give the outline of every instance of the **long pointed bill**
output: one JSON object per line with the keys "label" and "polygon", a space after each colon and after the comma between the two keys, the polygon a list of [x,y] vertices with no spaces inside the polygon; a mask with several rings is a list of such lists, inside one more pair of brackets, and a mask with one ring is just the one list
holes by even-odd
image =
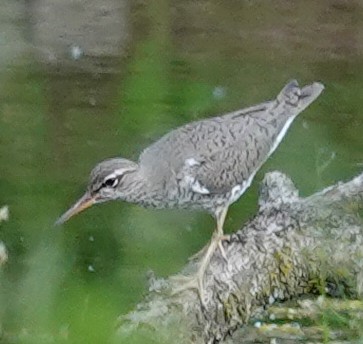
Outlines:
{"label": "long pointed bill", "polygon": [[96,203],[96,198],[95,196],[91,196],[87,191],[74,205],[61,216],[59,217],[55,223],[55,225],[61,225],[75,215],[86,209],[90,207],[94,204]]}

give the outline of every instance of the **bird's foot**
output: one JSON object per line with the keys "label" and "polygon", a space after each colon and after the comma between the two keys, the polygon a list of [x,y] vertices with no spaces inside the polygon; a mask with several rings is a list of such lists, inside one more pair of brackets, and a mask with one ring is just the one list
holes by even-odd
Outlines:
{"label": "bird's foot", "polygon": [[223,258],[228,265],[228,259],[225,250],[223,246],[223,241],[227,241],[231,238],[230,237],[229,235],[215,235],[215,239],[213,239],[218,241],[218,247]]}
{"label": "bird's foot", "polygon": [[[220,236],[216,233],[207,247],[202,250],[204,254],[199,264],[198,271],[194,275],[190,276],[175,276],[171,278],[174,285],[178,285],[173,287],[172,293],[173,295],[177,294],[186,290],[193,289],[197,290],[202,306],[205,307],[206,303],[206,295],[204,287],[204,279],[205,273],[207,269],[211,259],[215,251],[218,247],[223,257],[227,263],[228,261],[226,254],[221,241],[228,239],[228,236]],[[200,254],[200,252],[197,253]]]}
{"label": "bird's foot", "polygon": [[173,296],[187,290],[196,290],[197,292],[202,305],[202,307],[206,307],[204,302],[205,298],[203,286],[203,276],[200,276],[199,271],[196,274],[188,276],[182,275],[176,275],[169,278],[173,284],[172,291],[171,293]]}
{"label": "bird's foot", "polygon": [[[217,239],[218,241],[218,247],[222,256],[227,263],[228,263],[228,261],[223,245],[223,241],[229,241],[230,239],[230,235],[222,235],[220,236],[216,234],[214,236],[216,241]],[[192,256],[188,258],[188,261],[193,261],[202,259],[202,258],[205,254],[208,248],[208,245],[206,245],[200,250],[196,253],[192,255]]]}

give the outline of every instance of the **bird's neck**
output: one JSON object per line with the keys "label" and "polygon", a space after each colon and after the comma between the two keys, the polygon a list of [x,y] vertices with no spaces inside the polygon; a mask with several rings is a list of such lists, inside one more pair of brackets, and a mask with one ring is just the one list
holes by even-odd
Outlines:
{"label": "bird's neck", "polygon": [[150,178],[146,175],[139,169],[131,173],[124,175],[125,183],[129,187],[123,193],[123,200],[127,202],[138,204],[145,207],[163,208],[164,196],[160,187],[151,182]]}

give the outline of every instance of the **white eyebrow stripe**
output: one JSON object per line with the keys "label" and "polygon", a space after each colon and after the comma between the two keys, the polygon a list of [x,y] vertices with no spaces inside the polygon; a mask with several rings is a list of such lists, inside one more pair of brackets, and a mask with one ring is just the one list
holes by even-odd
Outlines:
{"label": "white eyebrow stripe", "polygon": [[130,170],[130,168],[119,168],[121,169],[117,169],[112,173],[115,174],[117,176],[124,174],[125,172]]}
{"label": "white eyebrow stripe", "polygon": [[122,175],[126,172],[130,170],[129,168],[119,168],[121,169],[117,169],[112,173],[108,175],[104,178],[104,182],[105,181],[109,179],[114,179]]}
{"label": "white eyebrow stripe", "polygon": [[118,175],[114,174],[116,173],[112,173],[108,175],[102,180],[105,181],[109,179],[113,179],[117,178]]}

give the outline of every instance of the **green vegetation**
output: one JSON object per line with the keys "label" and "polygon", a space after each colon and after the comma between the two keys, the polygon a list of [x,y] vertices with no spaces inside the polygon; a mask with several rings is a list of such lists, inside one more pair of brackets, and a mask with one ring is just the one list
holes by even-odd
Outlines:
{"label": "green vegetation", "polygon": [[[343,35],[362,28],[358,21],[352,21],[355,9],[341,9],[332,7],[325,26],[318,30],[324,10],[318,3],[311,0],[308,5],[261,2],[233,2],[207,1],[203,6],[189,1],[174,7],[163,1],[133,7],[131,18],[135,32],[129,48],[129,56],[120,59],[118,63],[121,74],[93,76],[64,69],[60,74],[36,60],[36,56],[27,55],[22,62],[0,68],[0,206],[9,205],[10,221],[0,223],[0,240],[6,244],[9,256],[7,264],[0,268],[0,342],[9,343],[112,343],[117,316],[131,310],[147,289],[146,272],[151,268],[157,275],[166,276],[178,272],[188,257],[197,251],[209,240],[213,224],[208,215],[188,212],[147,210],[128,204],[106,204],[93,208],[73,219],[62,228],[53,228],[53,222],[83,191],[90,169],[97,161],[115,155],[136,158],[141,149],[172,128],[187,122],[223,111],[228,111],[273,97],[290,78],[297,78],[302,83],[320,79],[328,86],[322,97],[298,119],[277,151],[258,174],[253,185],[241,200],[232,207],[226,222],[226,232],[234,231],[255,211],[259,182],[266,171],[276,169],[288,173],[305,196],[331,183],[353,176],[361,170],[363,119],[361,102],[363,98],[362,61],[355,47],[344,46],[327,26],[330,22],[336,24],[335,30]],[[345,329],[352,321],[350,316],[329,311],[316,321],[327,328]],[[88,94],[94,94],[96,106],[89,103]],[[131,342],[145,342],[142,337]]]}

